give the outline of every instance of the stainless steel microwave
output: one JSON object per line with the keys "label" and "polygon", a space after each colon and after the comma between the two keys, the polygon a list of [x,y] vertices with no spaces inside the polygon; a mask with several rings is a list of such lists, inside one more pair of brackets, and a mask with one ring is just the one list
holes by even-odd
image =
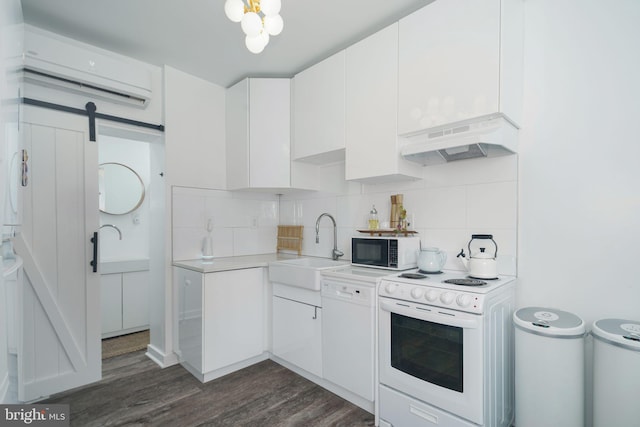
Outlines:
{"label": "stainless steel microwave", "polygon": [[396,270],[405,270],[417,267],[417,255],[420,249],[420,241],[419,237],[413,236],[365,236],[352,238],[352,264],[360,266]]}

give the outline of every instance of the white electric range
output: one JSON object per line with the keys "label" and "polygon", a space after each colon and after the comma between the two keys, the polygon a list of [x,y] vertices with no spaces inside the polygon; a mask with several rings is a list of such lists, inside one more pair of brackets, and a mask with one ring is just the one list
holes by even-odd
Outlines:
{"label": "white electric range", "polygon": [[456,271],[420,275],[417,270],[410,270],[383,277],[378,288],[378,317],[379,417],[381,426],[429,426],[440,424],[455,427],[487,426],[506,427],[512,424],[514,412],[513,369],[513,328],[511,318],[515,305],[515,277],[500,276],[493,280],[471,279],[464,272]]}

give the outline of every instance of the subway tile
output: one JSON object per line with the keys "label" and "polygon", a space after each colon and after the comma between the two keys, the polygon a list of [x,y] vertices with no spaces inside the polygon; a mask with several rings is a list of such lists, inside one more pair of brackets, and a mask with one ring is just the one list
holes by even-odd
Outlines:
{"label": "subway tile", "polygon": [[480,230],[502,228],[511,229],[515,229],[517,225],[517,181],[511,181],[509,182],[504,182],[470,185],[467,188],[467,228]]}

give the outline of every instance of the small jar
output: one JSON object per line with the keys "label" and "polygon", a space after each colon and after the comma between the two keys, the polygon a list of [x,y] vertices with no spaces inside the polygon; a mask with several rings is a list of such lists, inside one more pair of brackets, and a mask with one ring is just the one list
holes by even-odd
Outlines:
{"label": "small jar", "polygon": [[373,205],[371,212],[370,210],[368,225],[369,223],[369,229],[371,230],[375,230],[379,228],[379,222],[377,210],[375,209],[375,205]]}

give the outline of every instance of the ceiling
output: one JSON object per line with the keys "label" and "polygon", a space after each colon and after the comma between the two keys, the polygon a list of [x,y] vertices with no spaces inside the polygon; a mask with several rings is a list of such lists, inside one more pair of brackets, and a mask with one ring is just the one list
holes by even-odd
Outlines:
{"label": "ceiling", "polygon": [[284,30],[280,35],[272,37],[264,51],[257,55],[249,52],[244,45],[244,36],[239,24],[228,20],[224,12],[224,0],[21,0],[25,23],[96,46],[160,66],[165,64],[224,87],[228,87],[245,77],[289,77],[427,4],[433,0],[282,0],[281,15],[284,21]]}

